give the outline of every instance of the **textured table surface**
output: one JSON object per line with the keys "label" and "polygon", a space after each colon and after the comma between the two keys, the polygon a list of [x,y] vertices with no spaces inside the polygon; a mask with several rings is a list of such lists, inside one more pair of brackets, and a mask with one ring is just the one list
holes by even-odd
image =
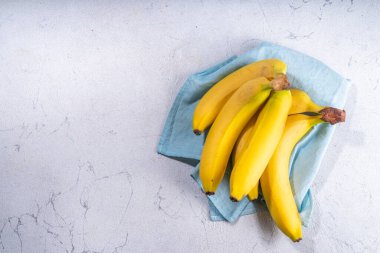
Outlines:
{"label": "textured table surface", "polygon": [[[380,252],[380,156],[378,150],[380,142],[380,86],[380,40],[379,19],[380,5],[378,1],[260,1],[200,1],[196,2],[174,1],[109,2],[105,1],[0,1],[0,252],[278,252]],[[313,187],[315,207],[311,225],[304,229],[304,239],[298,244],[291,243],[275,226],[266,212],[244,217],[234,224],[209,221],[207,201],[190,177],[191,167],[156,154],[155,150],[166,117],[177,92],[189,74],[202,70],[232,55],[242,53],[256,45],[260,39],[296,49],[319,59],[353,82],[347,105],[348,121],[338,126]]]}

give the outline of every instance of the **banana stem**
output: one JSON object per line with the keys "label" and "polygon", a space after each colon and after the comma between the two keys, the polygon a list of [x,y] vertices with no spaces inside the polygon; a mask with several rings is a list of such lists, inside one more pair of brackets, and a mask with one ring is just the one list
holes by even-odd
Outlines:
{"label": "banana stem", "polygon": [[306,111],[307,112],[303,112],[290,114],[287,116],[299,115],[303,115],[312,117],[313,116],[319,116],[322,114],[318,112]]}
{"label": "banana stem", "polygon": [[310,111],[292,114],[291,114],[287,116],[299,115],[303,115],[312,117],[319,116],[323,121],[332,125],[337,124],[335,123],[345,122],[346,114],[345,110],[343,110],[331,107],[326,107],[318,112],[314,112]]}
{"label": "banana stem", "polygon": [[337,123],[344,122],[345,120],[346,114],[345,110],[343,110],[331,107],[327,107],[318,112],[320,113],[322,117],[321,118],[322,120],[333,125]]}
{"label": "banana stem", "polygon": [[288,82],[287,77],[285,74],[277,74],[275,78],[271,81],[271,85],[273,89],[273,90],[278,91],[276,90],[281,90],[286,89],[290,87],[290,83]]}

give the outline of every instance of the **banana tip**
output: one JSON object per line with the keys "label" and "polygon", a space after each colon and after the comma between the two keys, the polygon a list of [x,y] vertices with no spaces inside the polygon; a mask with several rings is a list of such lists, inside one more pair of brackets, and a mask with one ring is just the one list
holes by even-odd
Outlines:
{"label": "banana tip", "polygon": [[299,242],[303,239],[301,238],[294,240],[294,242]]}
{"label": "banana tip", "polygon": [[210,191],[204,193],[209,196],[211,195],[214,195],[216,193],[214,192],[208,192]]}
{"label": "banana tip", "polygon": [[233,202],[238,202],[238,200],[234,197],[230,196],[230,200]]}
{"label": "banana tip", "polygon": [[199,130],[196,129],[192,131],[195,133],[193,134],[197,135],[201,135],[202,132]]}

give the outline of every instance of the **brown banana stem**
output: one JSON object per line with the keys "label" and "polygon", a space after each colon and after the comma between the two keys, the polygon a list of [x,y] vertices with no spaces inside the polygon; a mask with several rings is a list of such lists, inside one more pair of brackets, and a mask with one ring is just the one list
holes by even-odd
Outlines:
{"label": "brown banana stem", "polygon": [[337,123],[344,122],[345,120],[346,114],[345,110],[343,110],[331,107],[327,107],[318,112],[322,115],[321,119],[324,121],[333,125]]}
{"label": "brown banana stem", "polygon": [[288,82],[287,77],[285,74],[277,74],[275,78],[271,81],[271,85],[274,91],[275,90],[281,90],[286,89],[290,87],[290,83]]}

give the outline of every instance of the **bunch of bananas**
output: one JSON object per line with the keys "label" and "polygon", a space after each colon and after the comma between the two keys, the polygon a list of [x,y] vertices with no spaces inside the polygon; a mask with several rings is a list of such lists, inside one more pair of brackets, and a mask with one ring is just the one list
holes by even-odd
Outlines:
{"label": "bunch of bananas", "polygon": [[195,110],[193,121],[193,132],[198,135],[210,127],[204,145],[200,162],[200,177],[204,192],[209,195],[214,194],[223,177],[230,158],[232,159],[233,167],[230,178],[230,200],[239,201],[246,196],[251,200],[257,199],[259,195],[259,185],[269,211],[274,221],[281,231],[294,241],[302,240],[301,222],[289,180],[289,162],[292,151],[296,144],[315,126],[322,123],[334,124],[345,120],[345,111],[331,107],[316,105],[304,91],[296,89],[289,89],[290,85],[286,76],[286,64],[278,59],[268,59],[249,64],[228,75],[218,82],[202,97]]}

